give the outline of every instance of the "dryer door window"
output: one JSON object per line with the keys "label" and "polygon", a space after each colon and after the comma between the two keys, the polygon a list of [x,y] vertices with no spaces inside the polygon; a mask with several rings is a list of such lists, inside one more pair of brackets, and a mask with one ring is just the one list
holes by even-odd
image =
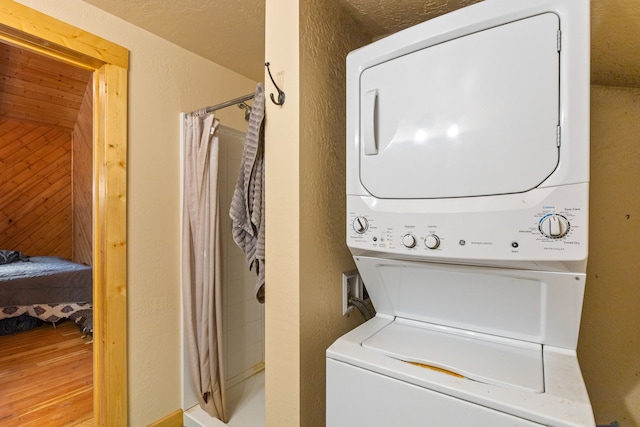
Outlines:
{"label": "dryer door window", "polygon": [[554,13],[540,15],[485,30],[429,47],[377,65],[363,71],[360,78],[360,176],[362,184],[373,195],[380,198],[439,198],[490,195],[523,192],[539,186],[555,169],[559,162],[559,60],[558,43],[559,19]]}

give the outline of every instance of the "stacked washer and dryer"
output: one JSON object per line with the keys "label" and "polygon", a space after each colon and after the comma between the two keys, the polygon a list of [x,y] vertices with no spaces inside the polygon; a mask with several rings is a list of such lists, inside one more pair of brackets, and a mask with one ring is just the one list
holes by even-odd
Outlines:
{"label": "stacked washer and dryer", "polygon": [[593,414],[576,355],[585,282],[588,240],[590,3],[586,0],[486,0],[418,25],[350,53],[347,59],[347,243],[378,315],[340,338],[327,351],[327,426],[439,426],[595,426]]}

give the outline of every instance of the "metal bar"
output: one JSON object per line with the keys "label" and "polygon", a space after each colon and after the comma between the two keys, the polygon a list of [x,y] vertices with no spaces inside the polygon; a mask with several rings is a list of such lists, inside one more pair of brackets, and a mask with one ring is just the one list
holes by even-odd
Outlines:
{"label": "metal bar", "polygon": [[[205,110],[206,113],[210,113],[215,111],[245,102],[254,98],[254,93],[248,94],[228,101],[212,106],[206,107]],[[188,114],[194,114],[198,112],[195,111]]]}

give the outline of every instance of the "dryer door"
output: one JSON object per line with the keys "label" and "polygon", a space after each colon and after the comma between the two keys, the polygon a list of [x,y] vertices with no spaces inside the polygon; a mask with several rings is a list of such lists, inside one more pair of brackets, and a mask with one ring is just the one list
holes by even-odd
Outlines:
{"label": "dryer door", "polygon": [[481,31],[426,48],[365,69],[360,76],[360,174],[362,185],[377,198],[436,198],[490,195],[522,192],[537,187],[554,171],[559,161],[558,133],[559,129],[559,60],[558,44],[559,18],[551,12]]}

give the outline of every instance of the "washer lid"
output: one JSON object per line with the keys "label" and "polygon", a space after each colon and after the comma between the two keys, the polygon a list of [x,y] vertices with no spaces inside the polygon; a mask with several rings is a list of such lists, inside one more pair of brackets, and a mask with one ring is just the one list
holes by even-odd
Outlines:
{"label": "washer lid", "polygon": [[403,319],[397,319],[363,342],[362,346],[399,360],[438,369],[454,375],[489,384],[498,385],[535,393],[544,393],[542,345],[435,325]]}
{"label": "washer lid", "polygon": [[545,13],[540,15],[494,27],[428,47],[365,69],[360,76],[360,181],[370,194],[379,198],[449,198],[525,192],[538,186],[553,173],[559,163],[559,85],[560,65],[558,42],[560,24],[557,14]]}

